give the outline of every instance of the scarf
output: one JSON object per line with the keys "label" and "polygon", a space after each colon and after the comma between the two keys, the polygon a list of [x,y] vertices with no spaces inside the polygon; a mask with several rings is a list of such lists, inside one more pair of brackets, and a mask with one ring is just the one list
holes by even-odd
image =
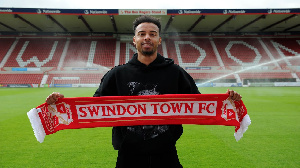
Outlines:
{"label": "scarf", "polygon": [[140,125],[159,125],[182,124],[211,125],[216,125],[235,126],[235,132],[234,134],[236,141],[240,140],[247,129],[251,122],[249,115],[243,101],[232,101],[227,94],[171,94],[167,95],[126,96],[81,97],[67,98],[61,98],[53,105],[49,105],[44,103],[30,110],[27,114],[32,126],[36,139],[42,144],[46,135],[52,134],[60,130],[69,129],[74,129],[100,127],[129,126]]}

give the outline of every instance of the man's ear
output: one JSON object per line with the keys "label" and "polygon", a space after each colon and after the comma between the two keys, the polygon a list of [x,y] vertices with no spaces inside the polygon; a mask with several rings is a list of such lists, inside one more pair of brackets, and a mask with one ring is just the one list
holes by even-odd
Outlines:
{"label": "man's ear", "polygon": [[159,43],[157,44],[161,45],[162,38],[160,36],[159,38]]}
{"label": "man's ear", "polygon": [[135,35],[133,38],[133,44],[136,45],[135,39]]}

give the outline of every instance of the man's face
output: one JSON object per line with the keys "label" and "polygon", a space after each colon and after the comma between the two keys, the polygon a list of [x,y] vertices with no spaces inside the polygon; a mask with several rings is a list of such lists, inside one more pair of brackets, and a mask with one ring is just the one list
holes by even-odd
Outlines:
{"label": "man's face", "polygon": [[137,26],[135,31],[135,35],[133,38],[133,42],[135,45],[137,49],[139,54],[141,54],[145,56],[152,56],[154,53],[156,56],[158,45],[162,44],[161,43],[161,38],[159,35],[159,29],[155,24],[144,22],[146,23],[142,23]]}

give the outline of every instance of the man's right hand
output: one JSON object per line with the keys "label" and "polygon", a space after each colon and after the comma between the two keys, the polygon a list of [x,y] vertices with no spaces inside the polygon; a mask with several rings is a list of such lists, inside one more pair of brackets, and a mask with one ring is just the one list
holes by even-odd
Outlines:
{"label": "man's right hand", "polygon": [[64,95],[59,93],[60,92],[53,92],[53,93],[49,95],[46,99],[46,103],[49,104],[55,104],[55,103],[58,99],[59,98],[64,98]]}

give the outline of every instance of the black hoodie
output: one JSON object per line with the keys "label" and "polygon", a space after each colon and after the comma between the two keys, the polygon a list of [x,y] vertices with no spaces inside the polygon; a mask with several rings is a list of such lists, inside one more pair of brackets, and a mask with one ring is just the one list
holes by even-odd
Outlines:
{"label": "black hoodie", "polygon": [[[172,59],[166,58],[158,54],[156,59],[147,66],[144,64],[138,61],[136,53],[129,62],[123,65],[117,66],[104,75],[101,81],[99,88],[95,91],[94,97],[101,96],[117,96],[140,95],[176,94],[198,94],[199,92],[192,77],[187,72],[177,65],[176,65]],[[112,141],[113,145],[116,150],[122,149],[137,152],[157,152],[168,149],[173,147],[181,135],[183,130],[181,125],[158,125],[154,126],[143,126],[121,127],[113,127]]]}

